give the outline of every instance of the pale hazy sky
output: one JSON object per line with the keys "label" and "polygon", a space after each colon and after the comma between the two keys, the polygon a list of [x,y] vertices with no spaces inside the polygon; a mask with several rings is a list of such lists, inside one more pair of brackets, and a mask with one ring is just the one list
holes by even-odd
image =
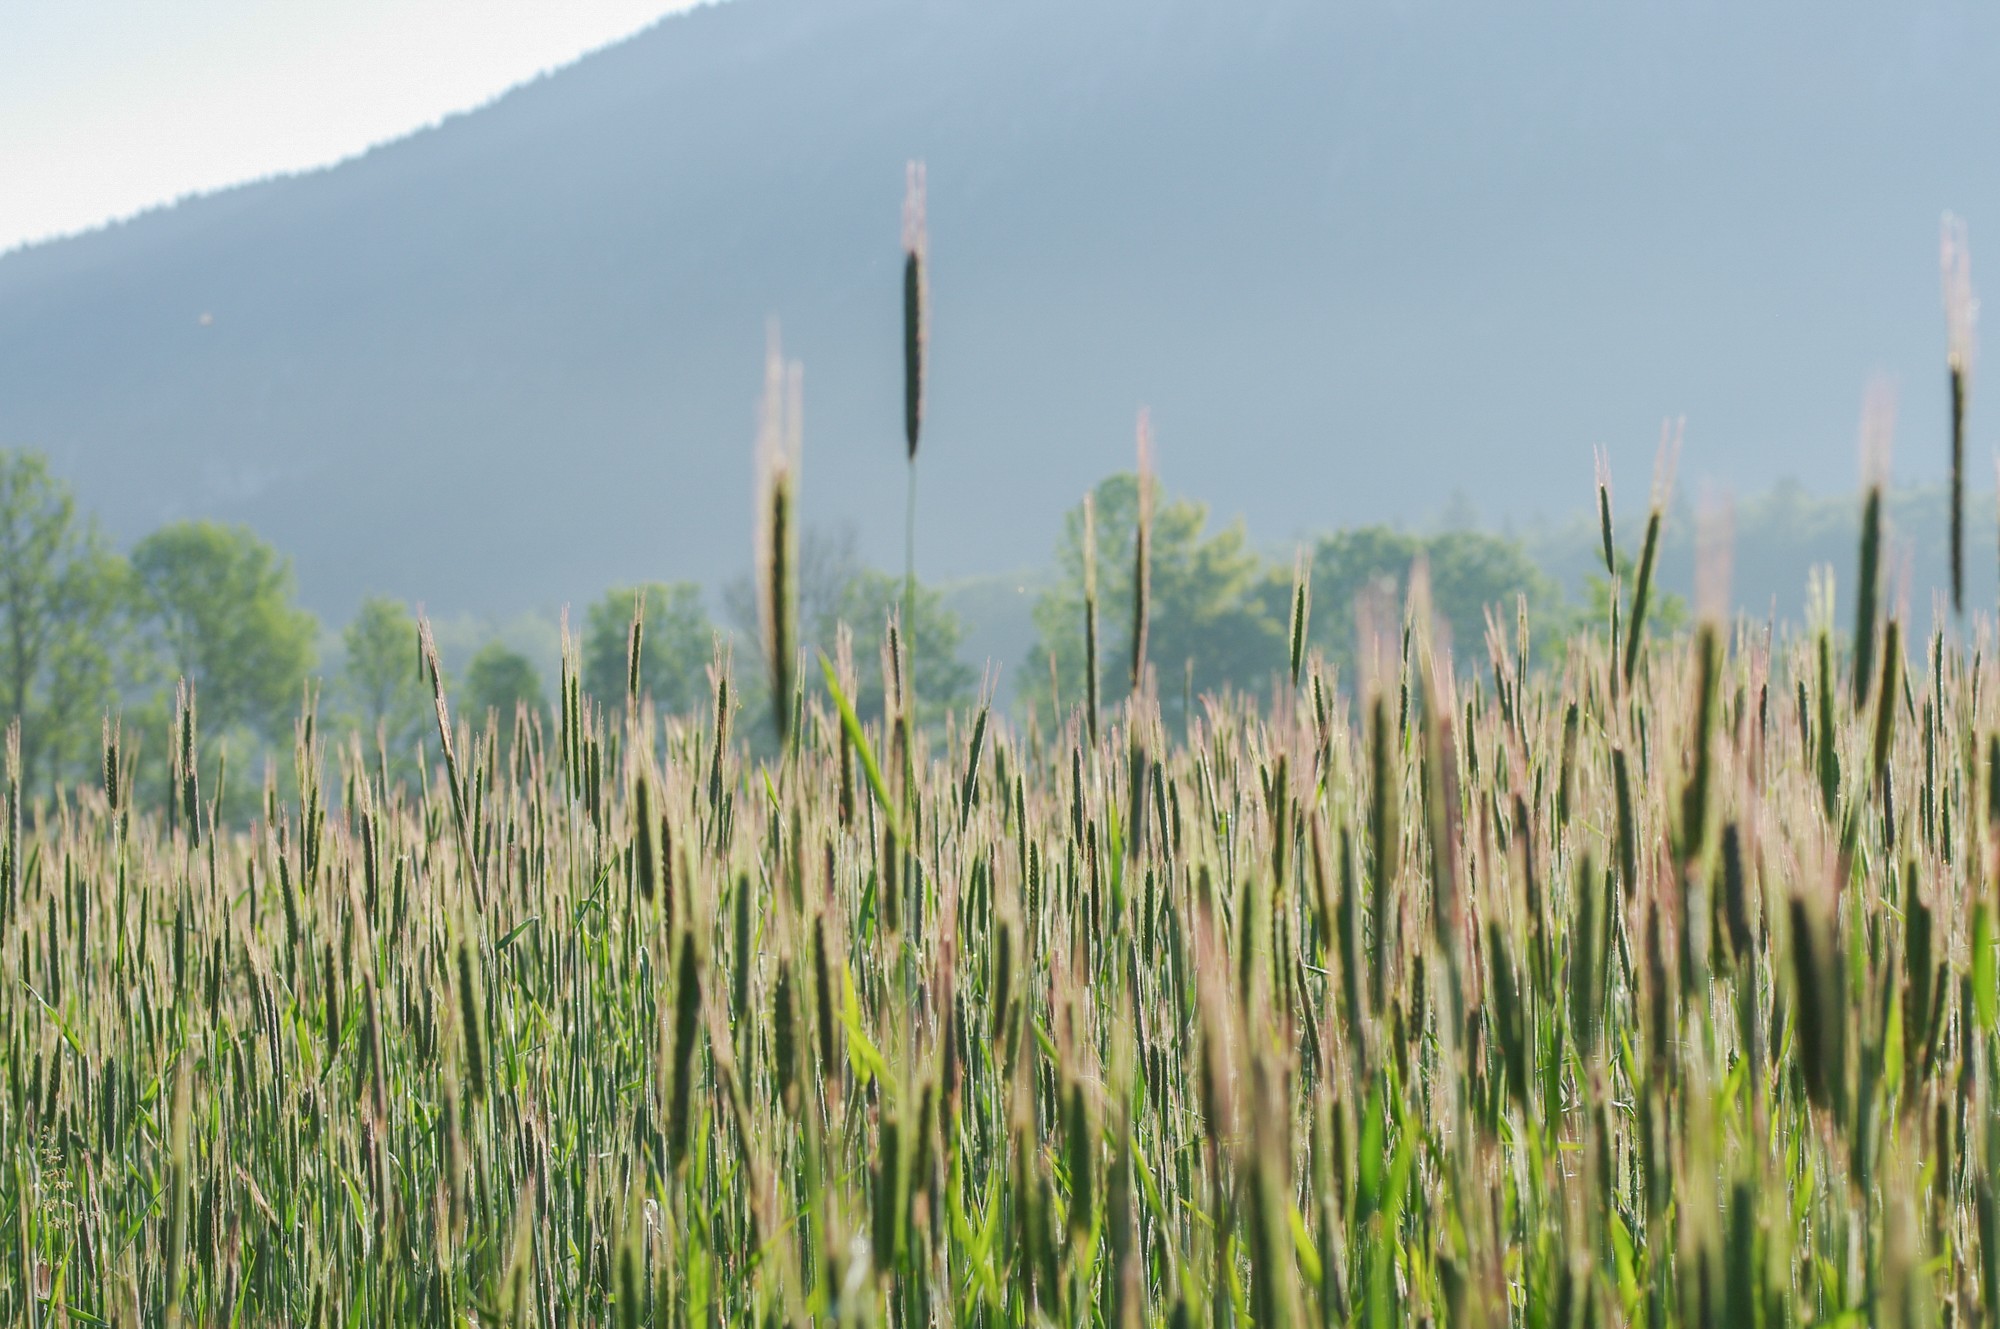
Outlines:
{"label": "pale hazy sky", "polygon": [[694,0],[0,0],[0,252],[30,240],[83,229],[178,197],[266,175],[326,164],[484,101],[522,81],[640,29]]}

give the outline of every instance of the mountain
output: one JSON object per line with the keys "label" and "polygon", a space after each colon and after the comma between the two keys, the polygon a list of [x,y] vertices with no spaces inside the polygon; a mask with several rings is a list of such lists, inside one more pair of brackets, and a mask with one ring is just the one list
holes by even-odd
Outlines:
{"label": "mountain", "polygon": [[753,419],[769,317],[805,367],[805,517],[857,526],[869,558],[901,566],[899,216],[905,159],[928,161],[933,264],[932,394],[920,472],[920,568],[943,578],[1043,561],[1065,510],[1102,474],[1130,464],[1135,409],[1151,406],[1163,478],[1274,545],[1348,521],[1429,519],[1458,492],[1489,522],[1567,513],[1589,503],[1592,445],[1609,446],[1625,512],[1639,507],[1662,417],[1687,416],[1681,479],[1755,490],[1792,475],[1820,493],[1852,486],[1863,385],[1879,369],[1904,385],[1899,478],[1932,482],[1944,466],[1943,343],[1936,264],[1939,213],[1967,215],[1976,253],[2000,206],[1988,149],[2000,136],[2000,12],[1968,0],[1742,5],[1709,0],[1477,5],[1411,0],[734,0],[685,13],[471,112],[327,170],[248,185],[0,258],[0,445],[41,447],[121,538],[182,515],[247,521],[294,556],[307,602],[336,618],[374,589],[465,612],[582,601],[612,582],[679,576],[717,584],[749,564]]}

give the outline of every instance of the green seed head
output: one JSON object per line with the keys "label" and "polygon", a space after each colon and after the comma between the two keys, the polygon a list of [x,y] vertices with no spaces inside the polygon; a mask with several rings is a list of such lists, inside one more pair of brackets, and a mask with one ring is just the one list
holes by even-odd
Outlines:
{"label": "green seed head", "polygon": [[694,1071],[694,1053],[699,1026],[702,980],[699,958],[692,930],[682,929],[674,970],[675,1001],[673,1016],[669,1086],[668,1149],[671,1165],[678,1169],[685,1159],[690,1137]]}
{"label": "green seed head", "polygon": [[918,449],[924,404],[927,339],[927,277],[928,249],[925,166],[921,161],[910,161],[906,168],[906,190],[903,213],[903,324],[905,428],[908,460],[914,462]]}
{"label": "green seed head", "polygon": [[1964,552],[1965,422],[1976,350],[1976,323],[1978,304],[1971,285],[1969,252],[1963,220],[1946,213],[1941,228],[1941,274],[1948,335],[1947,353],[1951,427],[1950,482],[1950,566],[1954,611],[1964,612]]}
{"label": "green seed head", "polygon": [[759,602],[770,683],[773,723],[781,744],[789,738],[797,664],[797,539],[795,502],[800,450],[802,406],[802,371],[797,363],[783,360],[775,323],[771,332],[758,446],[759,480],[757,557]]}

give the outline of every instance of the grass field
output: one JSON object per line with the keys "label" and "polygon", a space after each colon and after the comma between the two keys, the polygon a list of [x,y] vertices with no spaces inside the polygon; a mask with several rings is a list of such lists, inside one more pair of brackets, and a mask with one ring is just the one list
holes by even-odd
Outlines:
{"label": "grass field", "polygon": [[1623,618],[1537,672],[1509,614],[1455,661],[1430,639],[1420,578],[1363,679],[1336,678],[1295,654],[1269,699],[1209,699],[1185,732],[1167,732],[1147,701],[1015,726],[982,713],[914,734],[893,654],[884,722],[861,726],[834,689],[797,688],[779,760],[751,764],[726,687],[707,716],[671,719],[579,692],[572,648],[552,730],[446,720],[445,758],[420,787],[385,781],[382,755],[300,726],[297,770],[249,831],[214,825],[217,772],[197,769],[197,709],[183,707],[171,805],[135,805],[132,744],[107,736],[103,786],[28,812],[12,792],[0,872],[0,1322],[12,1324],[1519,1324],[1993,1324],[2000,1298],[1994,1098],[2000,681],[1988,650],[1869,608],[1852,632],[1701,621],[1677,639],[1648,639],[1643,568]]}

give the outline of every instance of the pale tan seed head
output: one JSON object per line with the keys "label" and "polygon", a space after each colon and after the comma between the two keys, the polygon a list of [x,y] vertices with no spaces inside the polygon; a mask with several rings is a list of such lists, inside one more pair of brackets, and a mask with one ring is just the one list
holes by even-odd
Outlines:
{"label": "pale tan seed head", "polygon": [[1705,487],[1697,516],[1696,549],[1696,607],[1698,616],[1703,622],[1719,625],[1729,618],[1734,528],[1734,500],[1725,488]]}
{"label": "pale tan seed head", "polygon": [[906,188],[902,219],[902,243],[906,255],[914,255],[921,259],[927,254],[927,188],[925,163],[919,159],[906,162]]}
{"label": "pale tan seed head", "polygon": [[1133,613],[1130,688],[1135,693],[1139,692],[1143,683],[1149,611],[1151,536],[1155,486],[1153,435],[1149,411],[1142,407],[1137,418],[1136,437],[1138,502],[1133,579]]}
{"label": "pale tan seed head", "polygon": [[1864,488],[1885,487],[1889,481],[1897,411],[1897,396],[1894,381],[1883,375],[1876,375],[1870,379],[1865,391],[1859,437],[1862,479]]}
{"label": "pale tan seed head", "polygon": [[1976,357],[1976,325],[1979,305],[1971,283],[1969,250],[1964,220],[1946,212],[1941,223],[1940,265],[1942,293],[1948,333],[1948,361],[1953,371],[1969,379]]}
{"label": "pale tan seed head", "polygon": [[769,328],[764,393],[759,414],[755,495],[757,586],[764,647],[771,678],[773,714],[782,737],[787,727],[797,647],[797,488],[802,430],[802,366],[784,359],[778,325],[774,319]]}
{"label": "pale tan seed head", "polygon": [[1650,499],[1652,507],[1663,512],[1670,504],[1680,452],[1684,441],[1685,416],[1663,421],[1660,442],[1656,455]]}

